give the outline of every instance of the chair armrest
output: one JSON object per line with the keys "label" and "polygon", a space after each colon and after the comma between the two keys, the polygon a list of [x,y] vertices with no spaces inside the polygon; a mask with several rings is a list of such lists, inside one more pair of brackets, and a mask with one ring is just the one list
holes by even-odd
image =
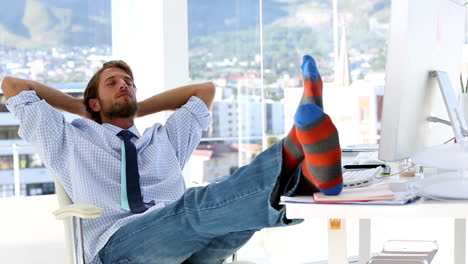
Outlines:
{"label": "chair armrest", "polygon": [[82,204],[72,204],[63,207],[53,212],[53,213],[56,217],[56,219],[60,220],[64,220],[70,217],[77,216],[75,217],[84,218],[97,218],[102,216],[103,209],[92,205]]}

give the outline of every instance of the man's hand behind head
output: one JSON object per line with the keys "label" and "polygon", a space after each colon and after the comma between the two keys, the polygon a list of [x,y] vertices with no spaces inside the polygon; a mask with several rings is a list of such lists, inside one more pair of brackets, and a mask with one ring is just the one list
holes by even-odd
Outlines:
{"label": "man's hand behind head", "polygon": [[1,86],[6,98],[9,98],[17,95],[21,92],[27,90],[34,90],[39,98],[43,99],[49,104],[56,108],[70,113],[79,115],[86,118],[90,118],[83,103],[83,99],[78,99],[66,94],[59,90],[41,83],[35,81],[23,79],[16,78],[7,76],[3,80]]}

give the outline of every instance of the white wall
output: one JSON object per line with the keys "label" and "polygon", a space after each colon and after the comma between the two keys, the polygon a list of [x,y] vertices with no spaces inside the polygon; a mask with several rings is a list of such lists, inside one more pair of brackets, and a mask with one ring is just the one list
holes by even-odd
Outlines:
{"label": "white wall", "polygon": [[[113,0],[112,5],[112,58],[117,59],[122,59],[129,63],[134,72],[138,100],[142,100],[171,88],[177,87],[186,84],[189,78],[188,53],[187,0],[141,0],[137,1],[127,0]],[[161,114],[137,120],[136,124],[140,132],[156,122],[164,122],[168,114]]]}

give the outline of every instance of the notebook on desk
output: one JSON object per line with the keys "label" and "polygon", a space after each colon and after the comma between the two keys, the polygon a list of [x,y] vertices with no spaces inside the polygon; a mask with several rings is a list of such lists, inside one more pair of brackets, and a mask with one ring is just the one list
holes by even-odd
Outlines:
{"label": "notebook on desk", "polygon": [[344,189],[340,195],[334,196],[326,196],[321,193],[315,193],[313,197],[312,195],[306,196],[293,196],[295,197],[282,196],[280,200],[280,204],[294,203],[315,204],[325,203],[334,204],[356,204],[379,205],[403,205],[414,201],[419,198],[412,190],[408,188],[406,183],[387,183],[389,184],[384,184],[352,189]]}
{"label": "notebook on desk", "polygon": [[322,194],[324,193],[318,192],[313,194],[314,201],[317,203],[350,203],[359,202],[380,201],[393,200],[395,199],[395,195],[388,184],[378,185],[358,188],[350,189],[344,189],[339,195],[333,196],[329,196]]}

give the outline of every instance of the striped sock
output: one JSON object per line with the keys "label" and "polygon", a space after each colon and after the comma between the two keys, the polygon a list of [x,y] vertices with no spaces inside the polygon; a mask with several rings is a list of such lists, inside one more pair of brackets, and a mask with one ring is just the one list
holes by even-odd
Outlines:
{"label": "striped sock", "polygon": [[323,83],[316,64],[315,60],[309,55],[303,55],[303,62],[301,67],[302,73],[304,92],[299,105],[309,103],[314,103],[318,106],[323,109],[322,93],[323,89]]}
{"label": "striped sock", "polygon": [[336,195],[341,192],[343,185],[343,181],[341,167],[341,150],[337,131],[329,116],[325,114],[321,108],[316,105],[312,104],[303,104],[299,106],[295,116],[296,137],[301,144],[305,154],[305,159],[302,165],[302,172],[306,180],[316,186],[322,192],[327,195]]}
{"label": "striped sock", "polygon": [[295,169],[304,158],[304,153],[301,145],[297,138],[296,132],[296,128],[293,126],[288,135],[283,140],[283,169],[290,171]]}
{"label": "striped sock", "polygon": [[[304,91],[299,105],[309,103],[314,103],[323,109],[322,96],[322,90],[323,84],[317,67],[314,59],[309,55],[303,55],[303,62],[301,67]],[[297,139],[295,126],[293,126],[288,135],[283,141],[283,156],[284,164],[283,168],[289,170],[294,170],[304,158],[304,155],[302,147],[300,143]]]}

